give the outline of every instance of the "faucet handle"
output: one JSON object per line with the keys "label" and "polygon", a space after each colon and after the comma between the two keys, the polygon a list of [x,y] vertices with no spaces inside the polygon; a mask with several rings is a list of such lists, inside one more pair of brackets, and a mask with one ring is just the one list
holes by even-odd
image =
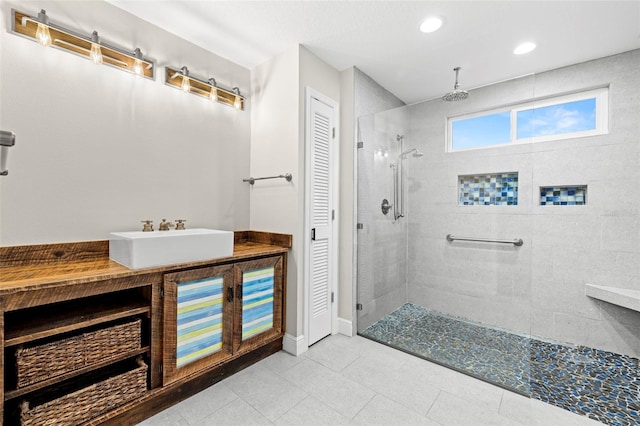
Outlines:
{"label": "faucet handle", "polygon": [[153,221],[151,220],[144,220],[140,222],[143,223],[143,232],[149,232],[153,231]]}
{"label": "faucet handle", "polygon": [[176,222],[175,229],[178,230],[185,230],[185,222],[188,221],[183,219],[179,219],[174,221]]}

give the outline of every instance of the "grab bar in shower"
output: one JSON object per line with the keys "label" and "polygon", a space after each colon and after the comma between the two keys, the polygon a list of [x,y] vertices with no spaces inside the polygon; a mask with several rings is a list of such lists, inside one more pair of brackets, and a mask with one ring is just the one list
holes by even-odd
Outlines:
{"label": "grab bar in shower", "polygon": [[292,174],[290,173],[286,173],[288,174],[267,177],[255,178],[251,177],[247,179],[243,179],[243,182],[247,182],[251,184],[252,185],[258,180],[274,179],[283,178],[287,180],[289,183],[292,179]]}
{"label": "grab bar in shower", "polygon": [[515,246],[522,246],[524,243],[522,239],[505,240],[497,239],[482,238],[460,237],[449,234],[445,237],[447,241],[452,242],[456,240],[467,241],[482,242],[499,243],[508,244],[512,244]]}

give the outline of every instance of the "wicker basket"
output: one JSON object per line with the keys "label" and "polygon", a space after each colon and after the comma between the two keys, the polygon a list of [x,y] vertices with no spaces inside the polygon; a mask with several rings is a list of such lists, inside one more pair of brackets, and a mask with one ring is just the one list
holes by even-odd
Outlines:
{"label": "wicker basket", "polygon": [[52,425],[50,426],[77,425],[99,416],[145,394],[147,390],[147,366],[142,360],[137,359],[138,367],[115,376],[31,408],[28,401],[23,401],[20,407],[20,421],[23,426],[35,425],[40,426]]}
{"label": "wicker basket", "polygon": [[16,349],[16,359],[17,387],[19,388],[70,372],[116,355],[129,351],[141,348],[141,320],[137,319],[128,323],[116,325],[53,342],[33,347],[20,347]]}

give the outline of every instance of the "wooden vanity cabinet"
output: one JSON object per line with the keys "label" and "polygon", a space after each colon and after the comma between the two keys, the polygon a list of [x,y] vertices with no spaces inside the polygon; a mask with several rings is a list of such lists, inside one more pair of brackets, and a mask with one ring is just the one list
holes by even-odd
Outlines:
{"label": "wooden vanity cabinet", "polygon": [[[132,271],[108,259],[108,241],[28,246],[0,247],[0,399],[0,425],[76,424],[91,425],[134,425],[266,357],[282,349],[285,323],[285,300],[287,253],[291,246],[291,236],[253,231],[235,232],[234,253],[231,257]],[[23,362],[31,351],[53,351],[45,357],[38,353],[34,363]],[[59,410],[57,414],[39,412]]]}

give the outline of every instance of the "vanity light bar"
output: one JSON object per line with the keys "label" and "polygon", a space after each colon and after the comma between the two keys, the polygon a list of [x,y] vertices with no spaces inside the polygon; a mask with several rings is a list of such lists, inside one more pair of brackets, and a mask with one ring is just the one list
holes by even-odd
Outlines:
{"label": "vanity light bar", "polygon": [[165,67],[165,84],[184,91],[184,92],[193,94],[208,98],[215,102],[234,107],[239,110],[244,110],[245,97],[240,92],[239,88],[235,87],[232,89],[225,88],[217,84],[215,79],[211,78],[206,80],[195,77],[191,75],[187,67],[184,66],[180,69],[169,67]]}
{"label": "vanity light bar", "polygon": [[75,54],[91,60],[98,64],[102,63],[149,79],[155,79],[155,62],[147,58],[143,58],[139,48],[129,51],[103,43],[95,30],[90,36],[85,36],[51,22],[43,9],[36,17],[12,9],[12,32],[37,42],[43,46],[49,46]]}

